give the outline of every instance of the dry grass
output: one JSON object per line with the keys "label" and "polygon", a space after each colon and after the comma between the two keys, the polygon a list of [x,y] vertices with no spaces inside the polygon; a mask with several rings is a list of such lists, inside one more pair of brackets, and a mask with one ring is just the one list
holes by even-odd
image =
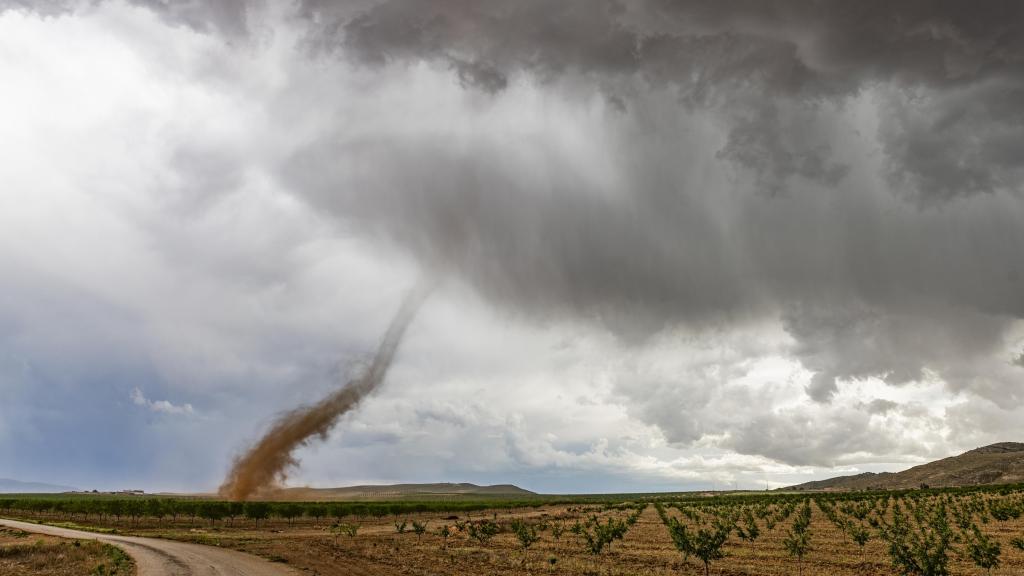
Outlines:
{"label": "dry grass", "polygon": [[32,534],[0,527],[0,575],[9,576],[130,576],[136,572],[132,561],[118,549],[98,542],[70,540]]}

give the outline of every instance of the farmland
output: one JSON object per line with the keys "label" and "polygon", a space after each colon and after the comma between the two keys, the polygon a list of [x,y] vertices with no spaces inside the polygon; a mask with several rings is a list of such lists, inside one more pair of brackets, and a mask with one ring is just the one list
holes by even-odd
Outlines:
{"label": "farmland", "polygon": [[708,495],[683,494],[557,497],[449,499],[381,502],[263,502],[233,503],[202,499],[86,497],[0,497],[0,515],[138,535],[175,539],[247,551],[317,575],[372,574],[654,574],[990,574],[1024,574],[1024,486],[873,492],[798,494],[757,493]]}
{"label": "farmland", "polygon": [[130,576],[134,571],[133,565],[130,559],[118,549],[111,546],[89,541],[70,540],[32,534],[24,531],[0,527],[0,574],[15,576],[79,576],[85,574],[91,574],[107,576]]}

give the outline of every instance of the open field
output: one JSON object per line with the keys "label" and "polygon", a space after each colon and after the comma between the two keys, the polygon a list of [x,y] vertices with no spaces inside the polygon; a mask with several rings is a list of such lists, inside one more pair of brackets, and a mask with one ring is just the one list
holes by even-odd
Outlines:
{"label": "open field", "polygon": [[[135,565],[137,576],[196,576],[200,575],[241,576],[297,576],[297,572],[285,564],[274,562],[235,550],[167,539],[120,535],[111,530],[101,531],[85,531],[61,525],[38,523],[0,518],[0,526],[33,534],[82,541],[94,541],[115,547],[114,552],[122,552],[131,558]],[[92,571],[92,576],[104,576],[111,571],[106,567]]]}
{"label": "open field", "polygon": [[987,574],[987,564],[994,564],[991,574],[1024,574],[1024,489],[1018,487],[854,493],[720,495],[713,497],[689,494],[573,498],[539,497],[517,500],[439,500],[419,502],[231,503],[206,500],[0,497],[0,514],[237,549],[282,562],[309,574],[328,575],[385,574],[421,575],[446,574],[562,574],[566,575],[705,574],[751,575],[828,574],[941,574],[942,565],[952,574]]}
{"label": "open field", "polygon": [[136,572],[130,558],[114,547],[97,542],[65,539],[35,534],[0,526],[0,574],[7,576],[130,576]]}

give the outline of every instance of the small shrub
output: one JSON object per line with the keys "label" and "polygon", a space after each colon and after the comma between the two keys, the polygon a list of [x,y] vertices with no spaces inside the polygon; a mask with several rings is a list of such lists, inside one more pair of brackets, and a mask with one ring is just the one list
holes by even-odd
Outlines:
{"label": "small shrub", "polygon": [[514,520],[511,524],[511,529],[519,541],[525,552],[534,543],[539,540],[538,527],[519,520]]}
{"label": "small shrub", "polygon": [[417,541],[420,541],[423,535],[426,531],[428,522],[421,523],[413,519],[412,524],[413,531],[417,536]]}
{"label": "small shrub", "polygon": [[802,562],[803,558],[810,549],[810,530],[811,514],[810,501],[806,500],[803,506],[798,513],[794,521],[791,530],[787,534],[783,541],[784,546],[789,554],[797,559],[798,563],[798,574],[802,576]]}
{"label": "small shrub", "polygon": [[945,504],[940,503],[935,505],[919,504],[914,511],[914,520],[909,519],[904,512],[902,507],[898,502],[893,505],[892,523],[888,523],[878,520],[880,535],[889,545],[890,558],[894,568],[903,576],[948,576],[948,554],[953,536],[947,520]]}
{"label": "small shrub", "polygon": [[345,535],[352,538],[356,536],[359,528],[359,524],[339,523],[335,523],[330,526],[329,530],[335,536],[335,545],[340,535]]}
{"label": "small shrub", "polygon": [[998,567],[1000,563],[1000,557],[1001,551],[999,543],[993,541],[987,536],[981,533],[977,526],[973,526],[972,532],[969,536],[966,545],[967,554],[976,565],[991,574],[992,569]]}
{"label": "small shrub", "polygon": [[737,526],[737,535],[743,540],[751,542],[755,541],[760,536],[760,530],[752,513],[748,508],[744,515],[744,524]]}
{"label": "small shrub", "polygon": [[468,524],[467,529],[470,537],[482,545],[486,545],[493,536],[497,535],[500,531],[500,526],[491,520],[484,520],[477,522]]}
{"label": "small shrub", "polygon": [[437,530],[437,535],[443,539],[444,547],[447,547],[447,543],[448,539],[452,534],[452,528],[446,524]]}
{"label": "small shrub", "polygon": [[863,555],[863,551],[866,544],[870,539],[870,533],[866,528],[859,524],[851,523],[848,528],[848,532],[851,538],[860,548],[861,555]]}
{"label": "small shrub", "polygon": [[614,540],[623,538],[628,529],[627,522],[610,518],[604,523],[600,522],[596,515],[592,515],[585,523],[576,522],[570,530],[585,540],[588,550],[593,554],[597,555]]}

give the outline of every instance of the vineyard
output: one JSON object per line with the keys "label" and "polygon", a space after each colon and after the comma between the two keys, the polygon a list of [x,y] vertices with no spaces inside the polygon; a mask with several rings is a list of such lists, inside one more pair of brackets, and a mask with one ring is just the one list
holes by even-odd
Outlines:
{"label": "vineyard", "polygon": [[454,500],[423,502],[259,502],[237,503],[198,499],[69,497],[65,498],[0,497],[0,516],[185,540],[246,550],[318,574],[669,574],[880,574],[929,576],[951,574],[1024,574],[1024,486],[881,492],[796,494],[750,493],[711,496],[687,494],[575,498],[542,497],[519,500]]}

